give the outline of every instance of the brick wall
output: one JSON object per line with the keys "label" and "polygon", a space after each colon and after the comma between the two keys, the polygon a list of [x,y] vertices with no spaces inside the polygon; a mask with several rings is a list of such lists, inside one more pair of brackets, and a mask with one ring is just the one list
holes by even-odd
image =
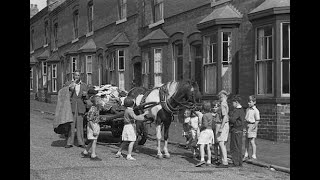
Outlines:
{"label": "brick wall", "polygon": [[257,107],[259,109],[260,113],[260,118],[261,118],[260,122],[258,126],[258,136],[256,137],[260,138],[274,141],[285,142],[290,142],[290,105],[288,104],[258,104]]}

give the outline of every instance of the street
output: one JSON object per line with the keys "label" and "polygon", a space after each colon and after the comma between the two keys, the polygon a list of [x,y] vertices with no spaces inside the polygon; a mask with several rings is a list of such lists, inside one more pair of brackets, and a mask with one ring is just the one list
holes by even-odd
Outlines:
{"label": "street", "polygon": [[[64,148],[65,144],[65,139],[54,133],[52,124],[53,116],[30,110],[30,179],[109,179],[179,179],[230,179],[234,180],[251,179],[290,179],[290,174],[277,171],[272,171],[269,169],[244,163],[242,168],[235,168],[219,169],[205,166],[197,168],[194,165],[199,161],[190,158],[191,154],[189,150],[184,149],[174,145],[169,144],[169,150],[171,154],[171,159],[156,159],[156,141],[148,140],[144,146],[138,147],[132,155],[138,160],[134,161],[128,161],[123,158],[121,159],[115,158],[115,154],[118,148],[119,143],[119,139],[112,138],[110,132],[100,132],[97,149],[97,155],[103,160],[99,162],[91,161],[87,158],[81,158],[80,154],[84,149],[75,146],[69,149]],[[127,154],[127,148],[122,153]]]}

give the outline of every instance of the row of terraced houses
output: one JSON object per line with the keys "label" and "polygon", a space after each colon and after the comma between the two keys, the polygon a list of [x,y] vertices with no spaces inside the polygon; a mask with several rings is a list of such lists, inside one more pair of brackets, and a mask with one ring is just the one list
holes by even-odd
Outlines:
{"label": "row of terraced houses", "polygon": [[258,137],[275,141],[290,142],[290,0],[47,0],[47,6],[30,19],[30,96],[41,101],[54,102],[57,98],[57,92],[65,82],[72,79],[72,72],[77,69],[81,70],[81,80],[90,85],[113,84],[122,89],[129,90],[134,86],[154,87],[171,80],[191,79],[198,82],[204,100],[216,99],[219,91],[223,89],[233,94],[240,94],[243,100],[243,106],[247,106],[246,96],[257,95],[257,105],[261,114]]}

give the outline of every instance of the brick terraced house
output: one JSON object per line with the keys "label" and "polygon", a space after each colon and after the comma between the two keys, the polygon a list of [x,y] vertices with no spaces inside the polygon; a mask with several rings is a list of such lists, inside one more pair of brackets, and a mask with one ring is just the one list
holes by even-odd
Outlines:
{"label": "brick terraced house", "polygon": [[233,94],[240,94],[243,99],[242,106],[247,107],[246,97],[253,94],[257,96],[257,105],[261,114],[258,137],[275,141],[290,142],[290,0],[107,0],[47,0],[47,6],[30,19],[30,96],[41,101],[54,102],[57,98],[57,92],[65,82],[72,79],[72,72],[77,69],[81,69],[81,80],[90,85],[113,84],[128,91],[133,85],[153,88],[171,80],[191,79],[198,82],[204,101],[209,101],[217,99],[217,94],[222,88]]}

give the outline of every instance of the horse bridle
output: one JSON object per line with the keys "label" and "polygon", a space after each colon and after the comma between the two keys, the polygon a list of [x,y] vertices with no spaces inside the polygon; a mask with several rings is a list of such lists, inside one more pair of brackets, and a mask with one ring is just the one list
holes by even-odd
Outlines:
{"label": "horse bridle", "polygon": [[[194,103],[191,103],[191,106],[190,106],[186,104],[190,104],[189,100],[191,99],[189,97],[188,100],[185,102],[184,103],[180,102],[174,98],[174,96],[176,93],[176,92],[169,98],[171,99],[181,106],[188,109],[195,109],[196,107]],[[170,103],[168,99],[167,101],[167,104],[170,109],[173,109],[170,111],[178,111],[183,108],[173,108]],[[193,102],[195,102],[194,99],[193,97]]]}

